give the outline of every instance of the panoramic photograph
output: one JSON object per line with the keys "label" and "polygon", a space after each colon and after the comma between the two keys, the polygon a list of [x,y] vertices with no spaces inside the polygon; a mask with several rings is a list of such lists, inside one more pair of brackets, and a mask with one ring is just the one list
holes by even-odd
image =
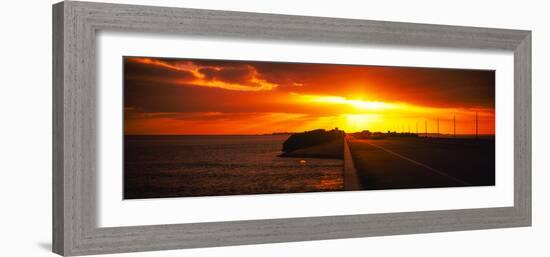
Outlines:
{"label": "panoramic photograph", "polygon": [[130,199],[320,192],[486,186],[495,186],[495,70],[485,70],[306,63],[123,56],[124,136],[123,199]]}

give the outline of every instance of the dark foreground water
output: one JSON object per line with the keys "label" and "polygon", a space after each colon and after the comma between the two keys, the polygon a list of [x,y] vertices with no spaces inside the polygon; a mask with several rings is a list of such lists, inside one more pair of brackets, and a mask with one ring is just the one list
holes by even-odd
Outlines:
{"label": "dark foreground water", "polygon": [[281,153],[282,143],[289,137],[285,135],[264,135],[262,136],[125,136],[124,147],[124,199],[169,197],[202,196],[252,194],[310,192],[343,190],[343,161],[337,159],[291,158],[277,157]]}

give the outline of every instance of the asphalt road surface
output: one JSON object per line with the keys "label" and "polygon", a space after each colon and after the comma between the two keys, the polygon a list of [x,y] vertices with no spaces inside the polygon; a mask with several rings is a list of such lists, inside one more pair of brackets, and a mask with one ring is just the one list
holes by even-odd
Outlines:
{"label": "asphalt road surface", "polygon": [[489,186],[495,184],[495,150],[494,139],[450,138],[412,138],[358,139],[348,136],[347,140],[350,147],[351,153],[360,182],[363,188],[368,190],[443,187],[472,186]]}

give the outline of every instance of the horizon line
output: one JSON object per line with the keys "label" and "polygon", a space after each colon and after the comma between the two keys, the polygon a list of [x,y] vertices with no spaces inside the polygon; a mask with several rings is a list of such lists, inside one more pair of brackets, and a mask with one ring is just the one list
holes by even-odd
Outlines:
{"label": "horizon line", "polygon": [[[278,132],[268,133],[246,134],[123,134],[123,136],[262,136],[275,135],[294,134],[307,132],[306,130],[301,132]],[[404,134],[416,134],[421,136],[426,134],[425,132],[420,133],[406,132],[402,132],[390,131],[391,133]],[[427,134],[430,135],[453,136],[453,133],[436,133],[428,132]],[[479,133],[478,136],[495,136],[495,133]],[[476,136],[476,133],[470,134],[458,134],[457,132],[456,136]],[[347,134],[359,133],[362,131],[356,132],[347,132],[343,131]],[[373,133],[380,133],[387,134],[387,132],[370,132]]]}

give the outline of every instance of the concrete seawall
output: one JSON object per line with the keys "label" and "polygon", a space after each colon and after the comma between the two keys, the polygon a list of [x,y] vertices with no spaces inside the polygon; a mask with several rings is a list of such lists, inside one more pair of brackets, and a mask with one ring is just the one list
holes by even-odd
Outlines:
{"label": "concrete seawall", "polygon": [[343,140],[344,154],[344,190],[360,190],[362,189],[353,160],[350,149],[348,143],[348,136],[346,135]]}

